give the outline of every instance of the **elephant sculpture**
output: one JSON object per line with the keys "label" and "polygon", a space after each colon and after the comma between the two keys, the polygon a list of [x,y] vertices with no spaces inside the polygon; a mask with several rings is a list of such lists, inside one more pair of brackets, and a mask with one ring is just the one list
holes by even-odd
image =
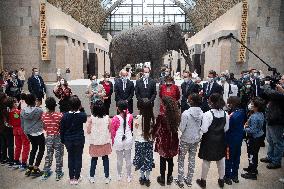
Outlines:
{"label": "elephant sculpture", "polygon": [[157,79],[159,76],[160,68],[163,64],[163,57],[168,51],[173,50],[181,52],[190,68],[190,63],[189,52],[187,46],[184,39],[180,25],[175,23],[159,26],[147,25],[135,27],[131,29],[122,32],[115,36],[111,41],[109,51],[111,72],[113,76],[117,76],[114,74],[118,74],[121,69],[128,64],[134,64],[146,62],[151,62],[151,68],[152,76]]}

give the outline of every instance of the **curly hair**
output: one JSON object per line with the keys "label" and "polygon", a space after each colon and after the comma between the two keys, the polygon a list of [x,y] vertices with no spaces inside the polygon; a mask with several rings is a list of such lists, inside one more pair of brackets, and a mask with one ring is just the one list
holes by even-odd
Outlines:
{"label": "curly hair", "polygon": [[179,131],[178,130],[178,128],[180,121],[180,112],[177,103],[172,97],[166,96],[162,98],[162,102],[165,107],[165,117],[168,124],[169,129],[175,132]]}

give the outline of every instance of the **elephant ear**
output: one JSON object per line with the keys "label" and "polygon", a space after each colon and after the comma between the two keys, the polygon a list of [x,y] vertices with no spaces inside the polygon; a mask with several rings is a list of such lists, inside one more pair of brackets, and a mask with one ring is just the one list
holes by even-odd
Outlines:
{"label": "elephant ear", "polygon": [[167,30],[169,38],[172,38],[174,36],[175,30],[175,24],[172,24],[168,26],[168,30]]}

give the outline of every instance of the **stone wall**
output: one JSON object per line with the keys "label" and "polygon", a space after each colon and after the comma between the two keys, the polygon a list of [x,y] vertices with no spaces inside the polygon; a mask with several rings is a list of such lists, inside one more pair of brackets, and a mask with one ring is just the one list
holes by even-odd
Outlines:
{"label": "stone wall", "polygon": [[4,70],[3,69],[3,60],[2,51],[2,47],[1,34],[1,30],[0,33],[0,71]]}
{"label": "stone wall", "polygon": [[[239,3],[205,28],[187,40],[187,42],[191,56],[201,54],[200,59],[201,59],[202,75],[203,73],[206,77],[209,70],[214,69],[219,73],[228,70],[238,75],[243,70],[254,68],[260,69],[266,74],[270,74],[265,66],[250,53],[247,51],[246,62],[237,64],[240,45],[234,39],[225,39],[224,37],[230,33],[233,33],[236,37],[240,39],[241,20],[242,8],[242,3]],[[284,73],[284,63],[283,65],[284,55],[282,52],[284,51],[284,34],[281,30],[281,11],[280,9],[284,2],[280,0],[264,1],[266,0],[248,0],[249,13],[248,14],[248,41],[247,45],[257,54],[273,67],[277,68],[279,72]],[[201,51],[196,50],[196,46],[201,45]]]}
{"label": "stone wall", "polygon": [[98,50],[99,62],[99,69],[109,71],[109,63],[108,54],[106,57],[100,54],[107,54],[109,45],[109,43],[105,40],[99,34],[95,33],[78,22],[74,20],[71,16],[65,14],[55,7],[48,3],[46,3],[46,19],[48,34],[49,61],[41,61],[40,49],[39,14],[40,0],[14,0],[12,1],[0,1],[0,29],[2,32],[3,58],[4,68],[11,70],[17,69],[24,67],[28,76],[31,74],[31,69],[35,67],[39,68],[44,80],[49,81],[55,81],[57,78],[56,71],[60,69],[63,77],[66,77],[65,72],[66,68],[70,68],[71,72],[69,79],[81,79],[87,77],[88,43],[94,43]]}

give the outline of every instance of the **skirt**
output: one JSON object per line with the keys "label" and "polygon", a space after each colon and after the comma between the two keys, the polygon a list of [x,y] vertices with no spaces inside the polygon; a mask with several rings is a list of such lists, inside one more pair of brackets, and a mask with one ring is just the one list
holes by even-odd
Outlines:
{"label": "skirt", "polygon": [[152,171],[153,161],[154,163],[153,154],[153,142],[137,142],[136,140],[135,145],[135,154],[133,162],[134,167],[135,165],[136,170],[140,170],[144,172],[147,171]]}
{"label": "skirt", "polygon": [[91,157],[101,157],[106,155],[110,155],[112,151],[111,146],[111,145],[109,142],[108,144],[100,145],[95,145],[91,144],[89,147],[89,153]]}

